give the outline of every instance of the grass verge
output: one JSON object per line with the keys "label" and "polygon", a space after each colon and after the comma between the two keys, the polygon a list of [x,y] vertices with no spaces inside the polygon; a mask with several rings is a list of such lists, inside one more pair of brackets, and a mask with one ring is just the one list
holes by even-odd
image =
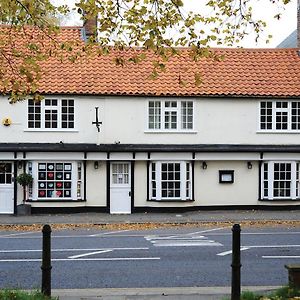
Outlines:
{"label": "grass verge", "polygon": [[[287,287],[283,287],[273,292],[266,295],[264,295],[257,293],[247,291],[242,293],[241,296],[241,300],[300,300],[300,289],[288,287],[287,285]],[[230,298],[226,298],[223,300],[230,300]]]}
{"label": "grass verge", "polygon": [[0,291],[0,300],[58,300],[58,297],[48,297],[42,294],[41,292],[37,291],[33,291],[29,292],[20,290],[3,289],[1,290]]}

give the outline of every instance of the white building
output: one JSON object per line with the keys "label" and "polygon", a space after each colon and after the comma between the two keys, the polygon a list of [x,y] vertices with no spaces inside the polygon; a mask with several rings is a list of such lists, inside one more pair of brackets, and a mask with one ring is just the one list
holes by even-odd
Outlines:
{"label": "white building", "polygon": [[[186,51],[180,56],[173,57],[156,81],[148,78],[152,70],[151,57],[138,64],[128,63],[123,66],[118,66],[111,62],[114,55],[95,57],[73,63],[59,62],[53,58],[44,65],[47,74],[40,82],[39,90],[46,98],[37,104],[32,99],[12,105],[8,103],[8,96],[2,96],[0,102],[0,202],[0,213],[16,214],[16,206],[22,203],[22,188],[12,179],[24,171],[33,175],[34,180],[27,196],[33,212],[86,211],[106,211],[112,213],[131,213],[137,211],[156,211],[214,208],[300,207],[299,175],[300,155],[300,64],[299,49],[218,49],[216,54],[225,55],[224,61],[202,59],[195,63],[189,59]],[[78,39],[81,35],[81,28],[63,28],[62,33]],[[195,71],[201,74],[202,82],[199,87],[194,84]],[[100,131],[95,127],[97,106]],[[125,59],[129,53],[120,53]]]}

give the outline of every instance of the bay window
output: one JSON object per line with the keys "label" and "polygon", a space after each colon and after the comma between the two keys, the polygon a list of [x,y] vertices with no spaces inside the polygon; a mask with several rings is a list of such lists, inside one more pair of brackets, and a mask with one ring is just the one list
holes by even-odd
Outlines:
{"label": "bay window", "polygon": [[262,164],[262,199],[299,199],[299,162],[266,162]]}
{"label": "bay window", "polygon": [[32,200],[77,200],[82,199],[82,162],[67,162],[61,161],[57,162],[47,161],[43,161],[39,162],[28,162],[28,172],[33,175],[34,180],[32,185],[29,189],[29,195]]}
{"label": "bay window", "polygon": [[153,200],[191,200],[192,187],[191,170],[191,162],[159,162],[152,162],[150,165],[149,175],[150,181],[150,198]]}

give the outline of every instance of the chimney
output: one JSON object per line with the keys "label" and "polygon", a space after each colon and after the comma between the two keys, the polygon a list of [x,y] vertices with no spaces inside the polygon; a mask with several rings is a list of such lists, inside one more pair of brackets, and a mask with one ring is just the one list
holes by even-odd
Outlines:
{"label": "chimney", "polygon": [[86,18],[86,14],[84,12],[84,20],[82,33],[83,37],[84,40],[86,41],[92,38],[95,39],[96,39],[97,32],[97,17],[90,17]]}

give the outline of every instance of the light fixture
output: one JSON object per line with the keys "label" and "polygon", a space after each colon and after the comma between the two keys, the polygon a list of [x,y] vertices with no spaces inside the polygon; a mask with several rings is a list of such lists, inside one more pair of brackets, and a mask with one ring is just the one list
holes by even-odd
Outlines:
{"label": "light fixture", "polygon": [[98,161],[94,161],[94,169],[98,169],[99,168],[99,164]]}
{"label": "light fixture", "polygon": [[18,169],[22,169],[23,164],[22,161],[18,161]]}
{"label": "light fixture", "polygon": [[202,163],[202,169],[205,169],[203,170],[207,169],[207,164],[204,160]]}
{"label": "light fixture", "polygon": [[248,169],[252,169],[252,162],[248,161],[247,163],[247,167]]}

